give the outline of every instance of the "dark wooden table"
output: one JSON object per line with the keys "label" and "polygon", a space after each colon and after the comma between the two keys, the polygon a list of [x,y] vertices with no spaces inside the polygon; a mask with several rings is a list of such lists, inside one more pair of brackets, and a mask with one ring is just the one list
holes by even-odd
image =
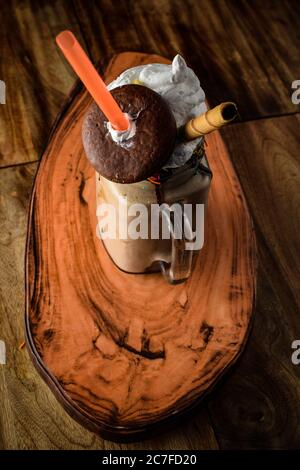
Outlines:
{"label": "dark wooden table", "polygon": [[[0,449],[169,449],[300,448],[300,365],[292,365],[292,341],[300,338],[300,270],[299,212],[300,196],[300,107],[291,102],[291,83],[300,77],[300,39],[299,30],[300,4],[296,1],[153,0],[47,1],[10,1],[1,4],[0,50],[0,78],[6,82],[6,104],[0,106],[0,336],[7,346],[7,365],[0,365]],[[198,75],[211,105],[230,99],[238,103],[242,121],[221,131],[244,190],[255,225],[259,256],[257,299],[253,330],[244,354],[234,369],[205,401],[195,416],[171,431],[151,440],[129,445],[112,444],[94,436],[68,417],[33,368],[25,348],[18,349],[24,338],[23,322],[24,308],[24,276],[23,263],[28,203],[38,160],[47,141],[47,136],[61,105],[75,78],[53,41],[57,33],[66,28],[71,29],[85,47],[94,61],[101,59],[104,66],[114,53],[127,50],[157,53],[171,58],[179,51]]]}

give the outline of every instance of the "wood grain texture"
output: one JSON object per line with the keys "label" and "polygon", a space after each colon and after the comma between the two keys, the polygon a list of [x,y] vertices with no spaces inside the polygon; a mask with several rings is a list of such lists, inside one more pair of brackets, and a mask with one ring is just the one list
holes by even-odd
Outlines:
{"label": "wood grain texture", "polygon": [[75,76],[56,46],[55,37],[60,31],[66,28],[71,28],[80,41],[84,44],[72,5],[68,2],[24,1],[2,2],[1,7],[0,51],[1,55],[0,70],[0,78],[6,82],[6,104],[0,107],[0,167],[26,162],[38,160],[47,140],[50,128],[60,108],[66,94],[73,83]]}
{"label": "wood grain texture", "polygon": [[[114,440],[148,435],[159,422],[173,423],[175,416],[192,407],[238,356],[247,338],[253,304],[255,280],[255,243],[251,222],[243,195],[224,146],[218,134],[209,137],[207,152],[214,176],[209,205],[205,247],[195,262],[192,277],[182,285],[170,286],[160,274],[146,275],[128,275],[114,266],[96,235],[95,179],[94,172],[84,155],[81,139],[82,118],[92,100],[85,90],[75,97],[70,107],[63,113],[41,162],[36,180],[30,218],[27,261],[27,304],[26,331],[29,349],[38,369],[68,412],[90,429]],[[159,62],[159,57],[125,53],[117,56],[108,68],[107,81],[114,79],[129,63],[136,65],[149,60]]]}
{"label": "wood grain texture", "polygon": [[[244,189],[249,198],[249,204],[257,226],[264,240],[267,244],[279,272],[289,285],[299,309],[300,307],[300,247],[299,232],[300,214],[299,210],[300,204],[300,158],[299,154],[300,144],[300,116],[296,115],[242,124],[224,130],[223,135],[227,146],[232,153],[234,164],[242,180]],[[268,211],[262,210],[262,205],[269,207]],[[255,198],[252,192],[255,187]]]}
{"label": "wood grain texture", "polygon": [[[237,149],[241,148],[238,158],[234,158],[234,163],[243,181],[245,190],[249,197],[249,203],[257,225],[264,240],[269,246],[270,251],[279,271],[289,285],[299,308],[300,308],[300,245],[299,234],[300,212],[300,195],[298,189],[300,185],[300,159],[299,155],[300,143],[300,116],[297,115],[243,124],[239,124],[235,127],[226,129],[223,135],[229,149],[237,156]],[[271,208],[266,212],[261,210],[262,203]],[[255,198],[252,192],[255,187]],[[247,145],[242,145],[246,139]]]}
{"label": "wood grain texture", "polygon": [[[246,0],[235,1],[187,0],[126,0],[118,2],[119,8],[108,8],[114,3],[108,1],[83,3],[79,0],[74,1],[79,12],[78,19],[88,44],[92,44],[91,51],[94,60],[99,60],[106,50],[117,52],[126,50],[126,43],[136,44],[136,50],[171,57],[178,53],[182,54],[198,76],[212,106],[227,100],[237,102],[242,120],[299,111],[300,107],[291,102],[291,83],[299,76],[300,66],[299,50],[300,40],[295,20],[300,14],[300,7],[298,1]],[[103,6],[110,19],[107,28],[103,30]]]}
{"label": "wood grain texture", "polygon": [[23,319],[24,305],[24,254],[29,198],[37,164],[33,163],[0,170],[0,256],[1,263],[0,276],[0,339],[5,341],[7,350],[7,365],[0,365],[0,392],[1,400],[0,423],[0,449],[120,449],[179,449],[218,448],[205,408],[200,411],[193,419],[156,438],[140,443],[126,445],[109,443],[90,433],[68,416],[57,402],[52,393],[35,370],[29,358],[26,348],[19,350],[19,346],[24,339],[24,323]]}
{"label": "wood grain texture", "polygon": [[[39,158],[45,145],[50,126],[74,77],[70,69],[54,47],[54,35],[63,28],[71,28],[96,60],[105,54],[127,50],[128,33],[130,49],[172,55],[178,51],[184,53],[189,64],[194,66],[212,104],[227,97],[237,99],[243,119],[299,111],[299,106],[292,105],[289,96],[291,81],[299,78],[299,36],[298,31],[299,1],[200,1],[155,1],[119,2],[126,19],[122,23],[111,1],[72,2],[62,0],[46,1],[12,0],[1,4],[0,78],[6,81],[9,100],[5,106],[0,105],[0,167]],[[268,167],[269,155],[263,133],[267,133],[274,161],[284,139],[284,159],[291,163],[293,176],[299,153],[299,119],[281,118],[251,123],[251,127],[233,126],[223,133],[255,222],[260,262],[255,322],[251,340],[239,364],[209,401],[212,420],[221,448],[299,447],[299,366],[291,366],[291,340],[299,339],[299,295],[294,276],[300,251],[295,243],[298,230],[295,179],[290,177],[284,186],[278,183],[281,172]],[[207,412],[203,409],[193,420],[168,433],[146,442],[127,445],[112,444],[97,438],[68,417],[33,368],[25,349],[20,353],[17,349],[22,340],[23,288],[23,260],[27,202],[36,165],[0,170],[0,220],[1,226],[0,267],[0,336],[4,336],[8,349],[9,364],[0,368],[0,391],[2,399],[0,414],[0,448],[67,448],[121,449],[134,448],[155,449],[213,448],[217,445]],[[283,204],[278,217],[285,222],[282,230],[274,225],[274,208],[264,184],[258,184],[254,175],[263,170],[261,178]],[[290,255],[280,244],[291,235],[293,241]],[[106,25],[101,14],[102,5],[111,14]],[[258,166],[263,153],[263,167]],[[288,165],[283,175],[287,180]],[[251,151],[246,150],[250,138]],[[269,229],[270,218],[274,231]]]}
{"label": "wood grain texture", "polygon": [[138,51],[144,48],[135,25],[132,13],[128,7],[128,2],[123,0],[118,1],[117,4],[112,0],[106,0],[87,2],[80,0],[73,0],[74,9],[76,13],[81,30],[87,42],[89,52],[94,61],[98,63],[106,60],[118,52],[134,50]]}
{"label": "wood grain texture", "polygon": [[229,150],[243,186],[255,224],[260,262],[255,320],[250,343],[237,369],[219,392],[213,396],[209,406],[215,429],[222,448],[277,448],[284,449],[299,448],[300,444],[299,420],[300,416],[300,367],[292,364],[291,357],[293,351],[291,345],[294,340],[300,338],[300,294],[299,289],[300,241],[299,237],[300,219],[300,157],[299,116],[288,116],[235,125],[222,131],[223,138]]}
{"label": "wood grain texture", "polygon": [[36,1],[30,0],[12,0],[1,5],[0,50],[1,54],[0,79],[5,80],[7,87],[7,104],[0,107],[0,167],[39,159],[47,139],[48,132],[66,94],[74,79],[74,74],[55,45],[55,35],[63,29],[71,29],[95,61],[101,60],[105,63],[107,58],[117,52],[133,50],[159,54],[170,57],[180,52],[198,75],[212,106],[226,100],[236,100],[243,120],[298,111],[300,107],[291,104],[291,82],[299,78],[300,63],[299,54],[300,42],[296,20],[300,15],[300,6],[297,0],[274,1],[270,0],[239,1],[181,0],[121,0],[117,2],[110,0],[91,1],[75,0]]}

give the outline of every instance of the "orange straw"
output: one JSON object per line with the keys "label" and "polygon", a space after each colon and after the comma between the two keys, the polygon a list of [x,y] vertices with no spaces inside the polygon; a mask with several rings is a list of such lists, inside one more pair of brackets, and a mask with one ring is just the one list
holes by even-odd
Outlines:
{"label": "orange straw", "polygon": [[111,124],[114,129],[122,131],[127,130],[129,126],[128,118],[126,116],[121,110],[117,103],[107,88],[105,84],[95,68],[84,51],[71,31],[66,30],[57,35],[56,40],[57,43],[66,58],[72,67],[87,89]]}

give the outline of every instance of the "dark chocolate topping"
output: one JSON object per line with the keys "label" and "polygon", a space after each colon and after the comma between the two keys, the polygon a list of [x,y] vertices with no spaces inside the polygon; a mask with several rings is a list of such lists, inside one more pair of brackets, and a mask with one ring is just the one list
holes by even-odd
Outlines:
{"label": "dark chocolate topping", "polygon": [[131,183],[140,181],[153,175],[165,164],[173,150],[176,136],[176,124],[174,116],[167,103],[159,94],[150,89],[140,85],[125,85],[112,90],[112,94],[123,111],[131,116],[136,117],[135,121],[136,129],[135,135],[122,144],[114,142],[107,128],[107,119],[97,105],[93,102],[84,120],[82,133],[84,149],[89,160],[98,173],[110,180],[121,183]]}

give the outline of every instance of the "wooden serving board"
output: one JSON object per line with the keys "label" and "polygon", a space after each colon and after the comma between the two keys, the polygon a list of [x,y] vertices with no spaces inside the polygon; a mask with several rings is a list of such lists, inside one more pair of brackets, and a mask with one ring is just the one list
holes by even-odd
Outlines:
{"label": "wooden serving board", "polygon": [[[83,425],[106,438],[113,440],[137,439],[156,430],[158,425],[168,424],[196,404],[238,357],[244,346],[249,330],[255,293],[256,251],[253,228],[243,193],[219,133],[211,134],[207,139],[207,156],[214,175],[210,195],[206,220],[205,245],[194,265],[192,276],[184,284],[170,286],[160,274],[132,275],[120,271],[114,266],[96,235],[95,194],[94,172],[84,154],[81,139],[81,127],[84,114],[91,101],[87,92],[77,83],[57,120],[39,167],[34,186],[30,209],[26,257],[26,339],[33,362],[58,399],[69,413]],[[161,57],[136,53],[123,53],[114,57],[107,67],[105,78],[108,83],[128,67],[151,62],[170,62]]]}

